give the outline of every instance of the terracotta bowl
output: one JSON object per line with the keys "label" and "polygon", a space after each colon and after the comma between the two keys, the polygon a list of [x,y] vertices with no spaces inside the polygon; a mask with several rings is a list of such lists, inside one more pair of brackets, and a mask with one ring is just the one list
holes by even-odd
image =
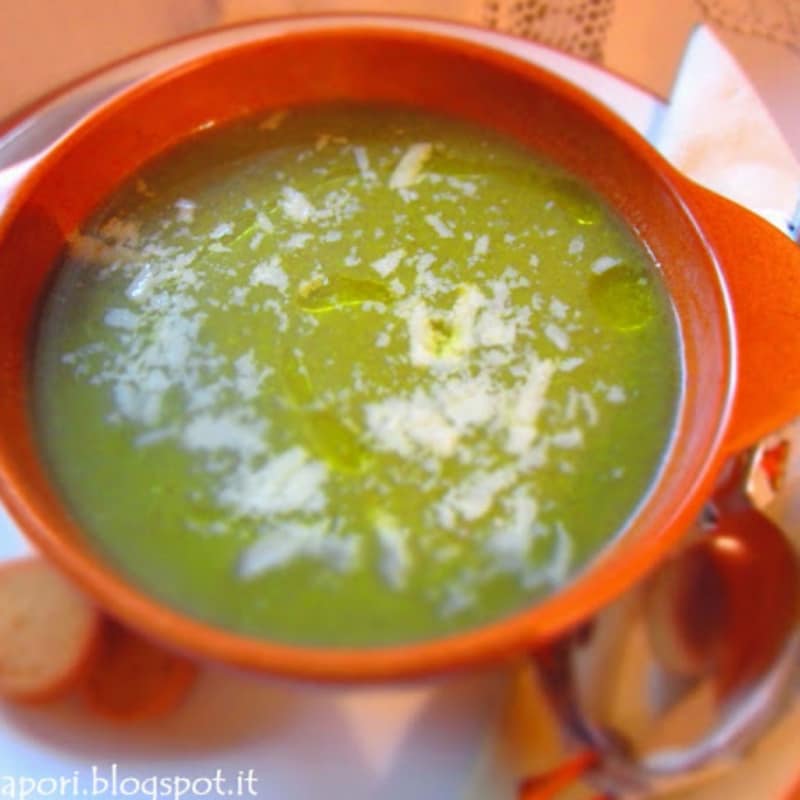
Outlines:
{"label": "terracotta bowl", "polygon": [[[665,162],[644,140],[598,103],[548,73],[497,51],[445,34],[344,23],[295,31],[285,28],[259,41],[226,48],[139,84],[99,108],[50,149],[14,193],[0,225],[0,495],[23,532],[113,615],[177,648],[244,667],[307,678],[351,680],[388,679],[464,667],[502,658],[558,637],[608,603],[662,559],[697,514],[725,459],[800,412],[800,252],[780,233],[750,213],[694,185]],[[41,463],[30,418],[28,351],[39,302],[66,238],[104,197],[139,166],[208,123],[224,122],[259,110],[341,99],[399,103],[451,114],[504,132],[584,177],[626,218],[659,262],[676,311],[680,331],[684,379],[675,428],[661,472],[637,512],[609,546],[563,589],[520,613],[469,632],[422,643],[376,649],[330,649],[290,646],[238,635],[185,616],[149,597],[102,560],[70,517]]]}

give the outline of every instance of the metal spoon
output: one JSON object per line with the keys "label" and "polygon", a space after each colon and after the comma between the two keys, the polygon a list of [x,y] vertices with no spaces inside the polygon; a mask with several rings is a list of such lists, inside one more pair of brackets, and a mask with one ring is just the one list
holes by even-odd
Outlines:
{"label": "metal spoon", "polygon": [[607,609],[583,629],[535,657],[553,705],[577,750],[593,754],[584,761],[590,783],[607,797],[642,797],[696,783],[730,765],[765,732],[780,714],[797,685],[800,660],[800,633],[796,624],[800,602],[800,567],[795,549],[779,528],[751,504],[754,487],[763,492],[769,452],[763,448],[731,462],[704,517],[688,535],[686,545],[644,584]]}

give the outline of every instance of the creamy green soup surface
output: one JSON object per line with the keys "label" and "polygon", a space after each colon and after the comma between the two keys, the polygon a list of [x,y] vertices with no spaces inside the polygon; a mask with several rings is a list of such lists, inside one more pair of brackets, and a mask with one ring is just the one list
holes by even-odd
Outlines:
{"label": "creamy green soup surface", "polygon": [[46,462],[73,515],[99,551],[141,587],[177,608],[235,631],[299,644],[346,646],[400,643],[468,629],[519,610],[557,587],[613,537],[648,490],[669,439],[680,383],[679,349],[673,315],[655,266],[643,246],[607,206],[578,181],[504,138],[455,120],[403,108],[334,105],[285,110],[204,131],[150,164],[112,196],[73,238],[43,304],[32,359],[34,413]]}

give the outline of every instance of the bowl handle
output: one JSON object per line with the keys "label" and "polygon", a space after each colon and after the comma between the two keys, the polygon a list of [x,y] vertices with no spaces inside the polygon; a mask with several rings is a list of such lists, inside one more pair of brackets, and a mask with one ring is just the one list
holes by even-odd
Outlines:
{"label": "bowl handle", "polygon": [[729,297],[733,312],[738,358],[735,397],[726,435],[728,453],[736,453],[800,415],[800,248],[772,225],[746,209],[682,177],[682,193],[700,228],[701,234],[716,254],[729,290]]}

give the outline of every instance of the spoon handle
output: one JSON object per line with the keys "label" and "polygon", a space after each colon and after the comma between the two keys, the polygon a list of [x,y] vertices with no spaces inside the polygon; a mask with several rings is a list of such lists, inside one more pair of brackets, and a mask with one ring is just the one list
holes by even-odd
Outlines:
{"label": "spoon handle", "polygon": [[[555,800],[566,790],[580,780],[582,776],[596,764],[598,760],[597,753],[591,750],[587,750],[573,756],[562,762],[552,770],[526,779],[520,786],[518,794],[518,800]],[[607,795],[597,795],[591,800],[612,800]]]}
{"label": "spoon handle", "polygon": [[758,741],[784,710],[797,687],[800,662],[800,557],[791,539],[759,509],[781,486],[789,454],[788,438],[776,437],[728,461],[703,517],[686,536],[685,543],[642,584],[569,636],[535,652],[535,665],[546,686],[547,695],[577,753],[551,771],[526,782],[520,789],[519,800],[551,800],[583,777],[610,797],[642,797],[693,785],[730,764]]}

